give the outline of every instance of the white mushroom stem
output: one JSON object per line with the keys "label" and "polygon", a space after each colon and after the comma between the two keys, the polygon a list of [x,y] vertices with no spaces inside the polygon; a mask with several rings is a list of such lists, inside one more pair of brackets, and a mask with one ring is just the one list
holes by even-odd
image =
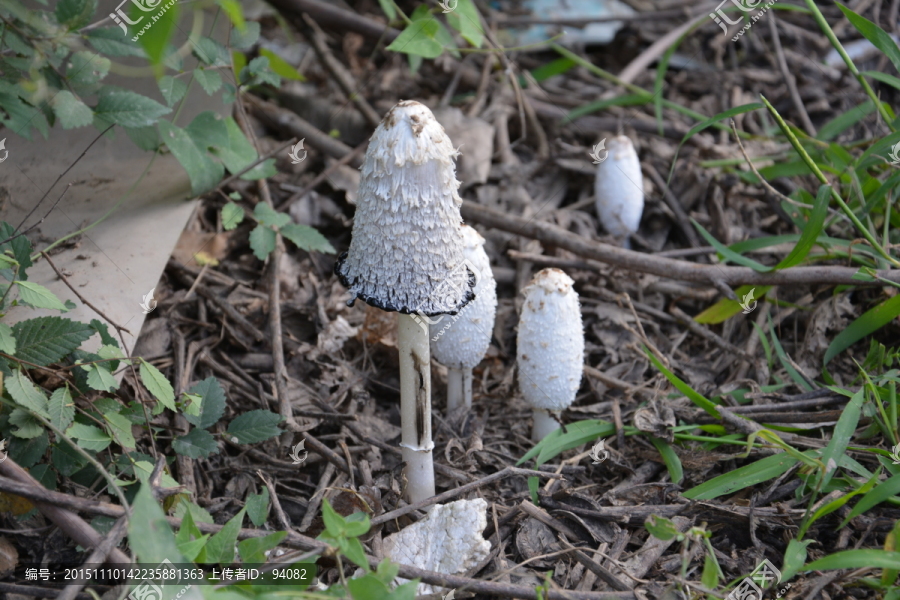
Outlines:
{"label": "white mushroom stem", "polygon": [[561,428],[560,422],[548,411],[540,409],[533,409],[533,422],[532,441],[539,441],[549,434],[556,430]]}
{"label": "white mushroom stem", "polygon": [[432,456],[431,407],[430,346],[428,329],[410,315],[398,314],[398,336],[401,404],[401,443],[403,459],[406,463],[407,493],[410,502],[414,503],[435,495],[434,473]]}
{"label": "white mushroom stem", "polygon": [[447,398],[447,408],[448,412],[452,411],[463,406],[471,409],[472,403],[473,374],[471,368],[464,368],[458,369],[450,367],[448,371]]}

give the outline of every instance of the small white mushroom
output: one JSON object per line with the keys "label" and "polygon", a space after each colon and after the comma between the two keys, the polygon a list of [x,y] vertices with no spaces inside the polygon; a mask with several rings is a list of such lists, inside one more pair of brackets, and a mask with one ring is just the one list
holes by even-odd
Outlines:
{"label": "small white mushroom", "polygon": [[487,255],[483,247],[485,240],[474,228],[462,224],[464,245],[463,254],[468,263],[469,268],[475,272],[477,282],[474,289],[475,299],[453,317],[444,317],[439,321],[430,325],[431,349],[435,359],[448,368],[447,411],[451,411],[463,405],[472,407],[472,370],[482,360],[491,340],[497,304],[496,285]]}
{"label": "small white mushroom", "polygon": [[623,247],[630,248],[629,236],[638,230],[640,223],[644,205],[643,177],[638,156],[630,139],[625,136],[617,136],[608,142],[608,157],[597,165],[595,184],[595,202],[597,215],[605,230],[613,236],[623,240]]}
{"label": "small white mushroom", "polygon": [[523,291],[525,297],[518,327],[517,346],[517,363],[520,389],[524,398],[534,410],[533,440],[537,441],[561,426],[554,415],[572,404],[581,382],[584,358],[584,336],[578,296],[573,287],[573,280],[559,269],[549,268],[537,273],[531,282]]}
{"label": "small white mushroom", "polygon": [[463,256],[460,208],[461,203],[453,158],[458,154],[441,126],[427,107],[415,101],[401,101],[388,112],[372,136],[363,162],[351,243],[335,264],[335,273],[352,294],[351,305],[356,298],[385,311],[398,311],[398,343],[400,368],[402,449],[408,483],[407,495],[413,503],[435,494],[432,456],[430,356],[428,326],[423,319],[441,314],[455,314],[474,297],[475,276],[467,268]]}

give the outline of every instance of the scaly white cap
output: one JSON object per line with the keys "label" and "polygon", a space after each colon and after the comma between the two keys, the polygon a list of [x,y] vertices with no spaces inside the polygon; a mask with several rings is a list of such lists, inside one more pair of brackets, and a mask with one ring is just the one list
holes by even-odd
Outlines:
{"label": "scaly white cap", "polygon": [[491,340],[497,306],[496,283],[493,276],[488,257],[483,247],[485,240],[474,228],[462,224],[463,240],[463,254],[469,268],[476,271],[475,299],[453,317],[444,317],[436,323],[430,325],[431,347],[432,355],[442,364],[453,369],[472,369],[482,360]]}
{"label": "scaly white cap", "polygon": [[598,218],[608,233],[618,238],[625,238],[626,242],[629,235],[637,231],[639,227],[644,205],[643,177],[638,156],[630,139],[625,136],[617,136],[608,142],[608,154],[607,159],[597,165],[595,184],[595,201]]}
{"label": "scaly white cap", "polygon": [[407,314],[420,311],[423,315],[455,314],[474,297],[475,276],[466,267],[463,258],[460,207],[461,203],[453,158],[458,155],[449,138],[426,106],[414,101],[401,101],[388,112],[373,134],[363,162],[351,243],[348,252],[341,255],[335,265],[335,273],[352,294],[351,306],[356,297],[377,308]]}
{"label": "scaly white cap", "polygon": [[517,359],[519,383],[524,398],[533,408],[548,411],[561,411],[572,404],[581,382],[584,358],[584,336],[578,295],[573,288],[573,280],[559,269],[549,268],[537,273],[530,284],[523,291],[525,298],[518,327],[517,346]]}

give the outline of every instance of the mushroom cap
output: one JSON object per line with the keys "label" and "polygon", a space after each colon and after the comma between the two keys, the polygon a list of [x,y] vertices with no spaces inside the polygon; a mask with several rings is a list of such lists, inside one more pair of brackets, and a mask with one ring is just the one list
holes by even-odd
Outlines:
{"label": "mushroom cap", "polygon": [[350,247],[335,263],[335,273],[352,294],[351,306],[356,297],[377,308],[409,314],[415,312],[428,316],[454,314],[474,297],[475,276],[466,266],[463,258],[460,207],[461,203],[453,158],[458,155],[449,138],[426,106],[414,101],[401,101],[389,111],[372,136],[361,170],[361,177]]}
{"label": "mushroom cap", "polygon": [[473,227],[461,225],[464,241],[463,254],[471,269],[476,271],[475,299],[462,309],[457,316],[444,317],[430,325],[431,347],[432,355],[442,364],[448,367],[458,369],[471,369],[482,360],[491,340],[497,304],[496,285],[491,269],[488,257],[483,247],[485,240]]}
{"label": "mushroom cap", "polygon": [[525,298],[518,327],[517,344],[517,360],[519,383],[524,398],[534,409],[557,411],[566,408],[573,402],[581,382],[584,358],[584,336],[578,295],[573,288],[573,280],[559,269],[549,268],[537,273],[530,284],[523,291]]}
{"label": "mushroom cap", "polygon": [[617,136],[608,142],[608,158],[597,165],[595,184],[595,200],[597,215],[607,232],[616,237],[624,237],[637,231],[640,223],[644,205],[643,177],[638,156],[630,139],[625,136]]}

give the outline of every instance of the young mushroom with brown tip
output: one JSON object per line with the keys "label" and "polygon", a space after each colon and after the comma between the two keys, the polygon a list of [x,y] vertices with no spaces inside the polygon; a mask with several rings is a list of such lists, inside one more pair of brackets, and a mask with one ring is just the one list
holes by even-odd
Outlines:
{"label": "young mushroom with brown tip", "polygon": [[430,355],[428,326],[423,318],[444,314],[455,314],[474,298],[475,275],[465,266],[458,189],[453,158],[458,154],[441,126],[427,107],[415,101],[401,101],[388,112],[372,136],[363,162],[350,248],[335,263],[335,273],[352,294],[351,305],[356,298],[383,310],[398,312],[398,344],[400,364],[401,444],[408,483],[407,496],[413,503],[435,494],[432,456]]}
{"label": "young mushroom with brown tip", "polygon": [[584,358],[584,336],[578,296],[574,289],[572,279],[559,269],[549,268],[537,273],[523,292],[525,297],[518,327],[517,344],[517,363],[520,389],[525,400],[534,409],[533,440],[538,441],[560,427],[558,413],[572,404],[581,382]]}
{"label": "young mushroom with brown tip", "polygon": [[483,358],[491,340],[497,305],[496,284],[491,269],[489,259],[483,247],[485,240],[473,227],[462,225],[464,243],[463,252],[468,267],[476,273],[475,299],[453,317],[446,317],[430,325],[432,352],[437,361],[448,368],[447,411],[451,411],[461,406],[472,407],[472,370]]}

